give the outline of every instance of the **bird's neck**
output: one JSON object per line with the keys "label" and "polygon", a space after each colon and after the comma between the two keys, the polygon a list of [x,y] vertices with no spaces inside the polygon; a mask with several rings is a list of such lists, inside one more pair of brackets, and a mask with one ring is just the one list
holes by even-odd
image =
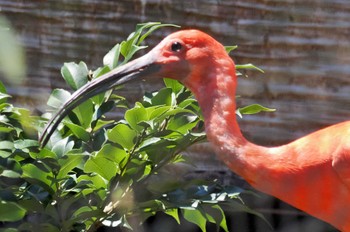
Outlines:
{"label": "bird's neck", "polygon": [[212,144],[219,158],[224,161],[229,168],[238,174],[245,177],[251,184],[258,180],[256,174],[257,166],[266,164],[268,159],[274,157],[267,154],[271,149],[256,145],[246,140],[242,134],[238,123],[236,119],[236,110],[235,93],[237,82],[233,61],[232,64],[226,64],[225,68],[212,69],[211,72],[201,74],[208,76],[205,79],[206,83],[197,83],[193,80],[201,80],[201,78],[196,78],[192,79],[191,83],[185,83],[192,91],[198,101],[204,117],[207,137]]}

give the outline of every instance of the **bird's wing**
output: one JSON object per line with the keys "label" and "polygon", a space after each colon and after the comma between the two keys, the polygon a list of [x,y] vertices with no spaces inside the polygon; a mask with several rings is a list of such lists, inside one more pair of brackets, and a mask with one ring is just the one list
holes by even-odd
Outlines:
{"label": "bird's wing", "polygon": [[350,191],[350,148],[348,147],[342,147],[337,153],[336,151],[333,157],[332,165],[334,169],[340,178],[343,182],[348,188]]}

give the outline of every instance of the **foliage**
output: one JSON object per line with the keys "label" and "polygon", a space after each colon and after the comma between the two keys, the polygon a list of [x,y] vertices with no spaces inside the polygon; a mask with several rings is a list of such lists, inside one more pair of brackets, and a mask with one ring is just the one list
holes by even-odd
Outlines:
{"label": "foliage", "polygon": [[[51,113],[47,113],[40,117],[31,116],[29,110],[12,106],[8,101],[8,97],[4,86],[0,84],[0,199],[0,219],[3,227],[16,231],[93,231],[101,225],[130,228],[129,219],[136,216],[140,223],[161,211],[172,217],[181,224],[179,214],[186,220],[199,226],[202,231],[206,231],[206,223],[215,223],[218,228],[228,231],[224,212],[222,206],[229,206],[233,209],[257,214],[242,203],[239,197],[241,189],[230,187],[223,187],[219,183],[200,180],[185,180],[170,171],[169,166],[182,162],[188,162],[181,154],[188,146],[205,139],[200,109],[189,91],[176,81],[164,79],[165,87],[157,92],[146,94],[141,102],[137,102],[133,107],[129,107],[125,98],[110,91],[97,95],[79,106],[66,117],[45,148],[39,149],[36,135],[37,131],[41,131]],[[138,24],[135,32],[130,35],[127,40],[115,46],[103,59],[104,66],[91,72],[85,63],[65,63],[61,70],[62,76],[72,89],[76,90],[89,81],[130,60],[137,51],[146,48],[140,44],[152,32],[161,27],[170,25],[156,23]],[[57,110],[71,95],[67,90],[55,89],[47,102],[53,110]],[[117,120],[107,119],[106,114],[116,108],[126,111],[124,118]],[[259,111],[255,105],[252,111],[245,109],[240,113],[255,113]]]}

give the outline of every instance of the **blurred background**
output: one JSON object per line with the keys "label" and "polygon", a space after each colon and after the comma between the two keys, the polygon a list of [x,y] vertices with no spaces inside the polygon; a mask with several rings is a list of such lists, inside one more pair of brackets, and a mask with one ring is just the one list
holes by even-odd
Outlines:
{"label": "blurred background", "polygon": [[[5,82],[15,104],[28,107],[39,114],[46,109],[46,101],[52,89],[67,87],[60,75],[60,68],[64,62],[84,60],[91,70],[101,66],[103,56],[118,42],[126,38],[134,29],[136,24],[142,22],[155,21],[178,24],[183,28],[195,28],[205,31],[225,45],[239,45],[238,49],[231,54],[237,64],[251,63],[263,69],[265,73],[247,72],[248,77],[239,77],[239,106],[258,103],[278,110],[273,113],[265,113],[252,116],[245,116],[240,122],[243,133],[253,142],[268,146],[286,143],[325,126],[349,119],[350,111],[350,2],[342,0],[285,0],[281,1],[239,0],[194,0],[190,1],[168,0],[82,0],[78,1],[8,0],[0,0],[0,15],[9,22],[9,26],[24,48],[27,67],[25,78],[20,84],[5,78],[4,72],[0,73],[1,80]],[[259,193],[260,198],[247,196],[247,204],[265,215],[273,229],[261,219],[241,213],[230,215],[229,222],[231,231],[335,231],[329,226],[290,207],[274,199]],[[209,145],[202,144],[189,150],[188,154],[196,160],[198,168],[185,176],[192,179],[192,175],[210,179],[219,179],[226,184],[247,185],[229,171],[213,156]],[[118,93],[127,97],[131,103],[140,99],[144,92],[158,89],[163,83],[159,81],[138,83],[127,86]],[[178,227],[160,215],[148,222],[147,231],[176,231]],[[153,34],[147,42],[151,47],[176,28],[164,28]],[[183,225],[182,231],[195,231],[194,227]]]}

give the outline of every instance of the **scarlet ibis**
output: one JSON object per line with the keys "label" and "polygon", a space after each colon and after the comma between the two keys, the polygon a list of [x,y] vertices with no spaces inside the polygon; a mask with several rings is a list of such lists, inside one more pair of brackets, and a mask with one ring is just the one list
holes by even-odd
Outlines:
{"label": "scarlet ibis", "polygon": [[151,77],[166,77],[175,79],[181,82],[193,92],[203,112],[207,137],[219,158],[233,171],[241,176],[256,189],[276,197],[305,212],[331,224],[342,231],[350,231],[350,121],[337,124],[310,134],[285,145],[276,147],[265,147],[254,144],[246,140],[242,134],[236,119],[235,111],[236,107],[235,98],[235,92],[237,85],[235,65],[233,61],[226,52],[223,46],[212,37],[198,30],[182,30],[169,35],[145,55],[112,71],[90,82],[74,93],[57,114],[49,122],[40,140],[43,147],[59,123],[72,109],[87,99],[101,92],[135,79]]}

